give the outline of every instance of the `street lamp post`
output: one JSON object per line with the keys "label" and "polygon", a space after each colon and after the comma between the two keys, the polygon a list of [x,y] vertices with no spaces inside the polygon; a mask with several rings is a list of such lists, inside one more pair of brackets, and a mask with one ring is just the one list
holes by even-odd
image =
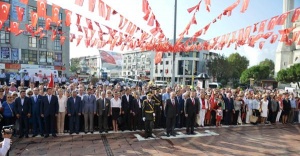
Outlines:
{"label": "street lamp post", "polygon": [[[175,46],[176,42],[176,30],[177,24],[176,26],[177,22],[177,0],[175,0],[174,17],[174,30],[173,34],[174,32],[173,37],[173,46]],[[175,82],[175,55],[177,54],[173,53],[172,56],[172,74],[171,85],[174,86]]]}

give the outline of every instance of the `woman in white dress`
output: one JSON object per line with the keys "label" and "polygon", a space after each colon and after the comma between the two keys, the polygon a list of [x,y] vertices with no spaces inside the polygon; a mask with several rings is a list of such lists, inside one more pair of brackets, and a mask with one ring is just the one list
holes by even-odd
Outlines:
{"label": "woman in white dress", "polygon": [[266,117],[267,119],[268,111],[268,105],[269,101],[267,99],[266,95],[263,95],[263,99],[262,99],[260,104],[261,116],[261,123],[265,123]]}
{"label": "woman in white dress", "polygon": [[64,132],[65,115],[67,103],[67,98],[64,94],[64,91],[62,89],[58,89],[58,94],[57,98],[58,96],[59,112],[57,118],[57,131],[59,134],[63,134]]}

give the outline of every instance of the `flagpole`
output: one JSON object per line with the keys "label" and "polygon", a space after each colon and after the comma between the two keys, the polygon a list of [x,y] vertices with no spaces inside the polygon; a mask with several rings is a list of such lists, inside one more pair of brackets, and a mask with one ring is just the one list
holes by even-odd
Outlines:
{"label": "flagpole", "polygon": [[[177,22],[177,0],[175,0],[174,17],[174,25],[173,40],[173,46],[175,46],[176,42],[176,30],[177,24],[176,26]],[[175,52],[173,52],[172,57],[172,73],[171,86],[173,87],[175,83],[175,54],[176,56]]]}

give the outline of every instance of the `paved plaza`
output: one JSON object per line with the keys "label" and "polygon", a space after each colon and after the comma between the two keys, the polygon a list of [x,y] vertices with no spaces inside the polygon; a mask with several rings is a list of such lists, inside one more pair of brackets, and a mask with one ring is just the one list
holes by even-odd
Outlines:
{"label": "paved plaza", "polygon": [[175,137],[166,137],[163,130],[157,130],[153,133],[157,138],[147,139],[143,138],[143,132],[139,131],[135,132],[111,133],[101,135],[98,133],[91,134],[67,135],[59,136],[55,138],[51,137],[46,139],[41,137],[22,139],[13,139],[13,144],[9,156],[18,155],[27,155],[31,156],[40,155],[47,155],[52,156],[56,155],[67,156],[94,155],[100,156],[111,155],[119,156],[126,155],[181,155],[189,156],[194,155],[249,155],[253,156],[268,155],[273,155],[294,156],[300,155],[300,124],[293,125],[289,124],[285,125],[278,125],[264,125],[254,126],[248,125],[236,127],[208,128],[199,128],[196,130],[197,134],[193,136],[184,134],[184,129],[178,130],[178,135]]}

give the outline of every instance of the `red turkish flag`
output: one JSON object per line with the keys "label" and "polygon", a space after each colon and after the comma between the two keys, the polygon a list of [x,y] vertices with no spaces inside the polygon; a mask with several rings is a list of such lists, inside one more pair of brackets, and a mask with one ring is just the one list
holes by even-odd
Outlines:
{"label": "red turkish flag", "polygon": [[271,45],[272,44],[276,42],[278,37],[278,34],[274,34],[274,36],[273,34],[270,40]]}
{"label": "red turkish flag", "polygon": [[244,41],[243,40],[244,32],[244,28],[243,28],[239,30],[238,42]]}
{"label": "red turkish flag", "polygon": [[10,25],[10,31],[15,34],[17,34],[19,31],[19,23],[17,22],[12,22],[11,20]]}
{"label": "red turkish flag", "polygon": [[195,14],[194,14],[191,21],[191,24],[193,24],[197,25],[197,20],[196,22]]}
{"label": "red turkish flag", "polygon": [[129,33],[131,29],[133,24],[131,23],[133,22],[130,22],[127,27],[126,32]]}
{"label": "red turkish flag", "polygon": [[92,39],[96,31],[95,30],[91,30],[91,34],[90,38]]}
{"label": "red turkish flag", "polygon": [[273,30],[275,25],[278,18],[278,16],[274,16],[276,17],[272,17],[268,24],[267,29],[268,30]]}
{"label": "red turkish flag", "polygon": [[277,21],[276,22],[277,25],[283,25],[284,24],[286,19],[290,12],[285,12],[287,13],[284,13],[278,17]]}
{"label": "red turkish flag", "polygon": [[147,24],[150,26],[153,26],[154,25],[155,17],[153,13],[152,12],[150,19],[149,19]]}
{"label": "red turkish flag", "polygon": [[273,32],[269,32],[265,34],[264,34],[263,38],[266,39],[268,39],[272,34],[273,36]]}
{"label": "red turkish flag", "polygon": [[163,56],[162,52],[156,52],[155,59],[155,64],[159,64],[160,63],[162,59],[162,54]]}
{"label": "red turkish flag", "polygon": [[47,88],[54,88],[54,83],[53,74],[51,72],[50,80],[48,84]]}
{"label": "red turkish flag", "polygon": [[205,0],[206,8],[207,11],[210,12],[210,7],[211,5],[210,0]]}
{"label": "red turkish flag", "polygon": [[[240,0],[238,0],[230,6],[225,9],[223,14],[226,15],[227,15],[227,13],[230,17],[230,15],[232,11],[232,10],[236,8],[240,2]],[[229,14],[228,14],[228,13],[229,13]]]}
{"label": "red turkish flag", "polygon": [[280,42],[288,42],[289,39],[287,34],[282,34],[280,40]]}
{"label": "red turkish flag", "polygon": [[79,32],[83,32],[82,27],[80,25],[76,25],[78,29]]}
{"label": "red turkish flag", "polygon": [[1,30],[5,21],[0,19],[0,28]]}
{"label": "red turkish flag", "polygon": [[294,33],[293,31],[293,36],[292,40],[293,42],[297,41],[300,35],[300,31],[295,31]]}
{"label": "red turkish flag", "polygon": [[25,24],[26,30],[28,33],[34,33],[33,28],[33,26],[31,25]]}
{"label": "red turkish flag", "polygon": [[18,30],[20,31],[16,34],[14,35],[17,36],[18,36],[24,32],[24,30]]}
{"label": "red turkish flag", "polygon": [[299,19],[300,11],[300,7],[296,9],[295,8],[294,14],[293,14],[291,22],[293,22],[293,23],[297,21]]}
{"label": "red turkish flag", "polygon": [[60,44],[63,45],[65,41],[66,37],[64,36],[60,36]]}
{"label": "red turkish flag", "polygon": [[282,34],[288,34],[293,31],[296,27],[290,27],[292,28],[288,28],[281,30],[279,30],[279,33]]}
{"label": "red turkish flag", "polygon": [[66,17],[65,25],[68,27],[71,25],[71,19],[72,11],[70,11],[66,9],[65,11]]}
{"label": "red turkish flag", "polygon": [[45,35],[46,37],[46,34],[41,32],[40,31],[40,35],[39,40],[43,38]]}
{"label": "red turkish flag", "polygon": [[46,0],[37,0],[37,13],[39,17],[40,17],[46,18],[47,12],[46,14],[47,2]]}
{"label": "red turkish flag", "polygon": [[133,36],[136,30],[137,26],[135,25],[133,25],[133,26],[129,33],[132,37]]}
{"label": "red turkish flag", "polygon": [[194,34],[194,38],[195,36],[196,38],[202,35],[202,33],[203,29],[202,29],[198,31]]}
{"label": "red turkish flag", "polygon": [[91,20],[87,18],[86,17],[86,22],[89,29],[92,30],[93,30],[93,25]]}
{"label": "red turkish flag", "polygon": [[5,2],[0,1],[0,7],[1,5],[0,12],[0,20],[3,20],[5,22],[8,18],[8,16],[10,12],[10,4]]}
{"label": "red turkish flag", "polygon": [[210,23],[204,27],[204,35],[208,29],[209,29],[210,25]]}
{"label": "red turkish flag", "polygon": [[23,21],[24,13],[25,9],[21,7],[17,6],[16,7],[17,14],[18,18],[18,21]]}
{"label": "red turkish flag", "polygon": [[243,7],[242,5],[241,12],[243,13],[247,10],[249,3],[250,0],[244,0],[243,3]]}
{"label": "red turkish flag", "polygon": [[265,20],[261,22],[260,25],[258,32],[259,33],[264,33],[264,31],[267,20]]}
{"label": "red turkish flag", "polygon": [[245,41],[249,38],[252,28],[252,26],[247,26],[249,27],[246,27],[244,35],[244,41]]}
{"label": "red turkish flag", "polygon": [[55,29],[52,29],[52,31],[51,40],[54,41],[57,35],[57,33]]}
{"label": "red turkish flag", "polygon": [[76,25],[80,25],[80,23],[82,15],[78,14],[76,14],[77,18],[76,23]]}
{"label": "red turkish flag", "polygon": [[193,12],[196,8],[196,11],[199,11],[200,5],[202,1],[201,0],[198,4],[186,10],[190,13]]}
{"label": "red turkish flag", "polygon": [[58,23],[59,19],[60,21],[59,16],[60,6],[53,4],[52,5],[52,20],[54,23]]}
{"label": "red turkish flag", "polygon": [[75,4],[80,6],[84,6],[83,5],[84,0],[75,0]]}
{"label": "red turkish flag", "polygon": [[77,37],[77,41],[76,45],[77,47],[80,43],[83,37],[84,36],[80,35]]}
{"label": "red turkish flag", "polygon": [[103,1],[101,0],[99,0],[98,8],[99,12],[99,16],[103,17],[104,19],[106,17],[105,12],[105,5]]}
{"label": "red turkish flag", "polygon": [[236,32],[235,30],[232,34],[231,43],[234,43],[236,40]]}
{"label": "red turkish flag", "polygon": [[120,28],[122,25],[124,17],[121,15],[120,16],[120,21],[118,27]]}
{"label": "red turkish flag", "polygon": [[142,0],[142,10],[145,14],[148,10],[149,12],[149,4],[147,0]]}
{"label": "red turkish flag", "polygon": [[70,37],[70,42],[74,42],[73,41],[75,38],[75,34],[71,33],[70,34],[69,39]]}
{"label": "red turkish flag", "polygon": [[32,24],[30,24],[34,27],[36,27],[36,25],[38,21],[38,14],[37,13],[32,11],[30,15],[31,15],[31,20]]}
{"label": "red turkish flag", "polygon": [[28,0],[20,0],[21,3],[28,5]]}
{"label": "red turkish flag", "polygon": [[85,34],[85,38],[88,38],[88,28],[87,27],[83,27],[84,32]]}
{"label": "red turkish flag", "polygon": [[265,41],[261,41],[259,44],[259,49],[262,49],[264,45]]}
{"label": "red turkish flag", "polygon": [[50,30],[50,26],[52,21],[51,17],[48,17],[47,15],[45,22],[45,30]]}
{"label": "red turkish flag", "polygon": [[125,20],[123,24],[120,28],[122,30],[127,23],[128,23],[128,19],[125,18]]}
{"label": "red turkish flag", "polygon": [[89,0],[89,11],[94,12],[96,0]]}
{"label": "red turkish flag", "polygon": [[107,10],[107,14],[106,15],[105,20],[110,20],[111,11],[111,7],[107,5],[106,6]]}
{"label": "red turkish flag", "polygon": [[254,26],[253,33],[257,31],[257,27],[258,23],[255,23]]}

